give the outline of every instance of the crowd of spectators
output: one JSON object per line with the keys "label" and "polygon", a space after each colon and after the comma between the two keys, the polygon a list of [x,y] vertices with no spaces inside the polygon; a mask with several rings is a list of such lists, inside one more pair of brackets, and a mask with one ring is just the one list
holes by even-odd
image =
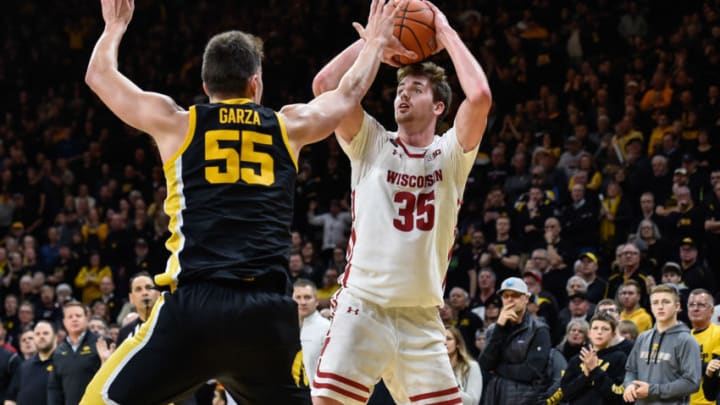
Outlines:
{"label": "crowd of spectators", "polygon": [[[458,237],[447,278],[450,324],[472,312],[488,325],[497,304],[494,291],[506,277],[517,276],[538,284],[532,298],[538,313],[550,324],[554,342],[559,343],[578,314],[592,314],[591,308],[573,304],[580,290],[590,306],[615,295],[628,278],[638,280],[639,302],[620,305],[629,311],[647,307],[646,290],[675,273],[675,284],[719,292],[720,247],[720,1],[552,1],[435,1],[462,30],[462,37],[481,62],[489,78],[495,101],[477,160],[468,182],[459,219]],[[22,331],[43,318],[61,326],[59,304],[74,297],[109,325],[122,322],[130,276],[138,271],[163,272],[168,219],[161,208],[166,192],[161,163],[150,137],[118,122],[92,95],[82,81],[91,48],[102,27],[97,3],[77,0],[10,3],[2,13],[0,71],[0,217],[1,337],[7,347],[20,351]],[[357,37],[350,22],[363,20],[368,1],[314,0],[310,2],[255,1],[136,1],[136,14],[119,53],[121,70],[144,88],[171,95],[183,107],[204,101],[199,74],[203,46],[212,33],[240,28],[265,39],[264,104],[274,107],[311,98],[310,82],[323,63]],[[332,137],[302,150],[296,192],[290,276],[312,278],[319,286],[325,306],[345,265],[344,250],[350,225],[349,163]],[[384,66],[364,106],[386,125],[392,125],[392,111],[384,108],[394,96],[394,70]],[[451,289],[465,290],[467,303],[452,303]],[[448,68],[447,56],[440,53],[432,59]]]}

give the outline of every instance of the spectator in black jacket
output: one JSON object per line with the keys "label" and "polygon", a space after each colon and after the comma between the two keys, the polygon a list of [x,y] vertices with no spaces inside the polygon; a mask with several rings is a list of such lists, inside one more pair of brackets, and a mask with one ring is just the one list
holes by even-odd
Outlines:
{"label": "spectator in black jacket", "polygon": [[610,346],[617,324],[616,320],[608,314],[600,313],[592,317],[589,335],[591,346],[583,347],[578,355],[574,356],[569,362],[561,382],[561,396],[554,395],[548,403],[555,404],[561,401],[570,405],[590,404],[599,405],[622,404],[623,382],[625,371],[626,354],[616,346]]}
{"label": "spectator in black jacket", "polygon": [[49,405],[75,404],[79,403],[87,385],[101,365],[101,361],[96,348],[97,336],[88,330],[89,314],[89,309],[77,301],[71,301],[63,306],[63,324],[67,334],[66,340],[61,343],[53,354],[53,369],[50,373],[47,390],[47,401]]}
{"label": "spectator in black jacket", "polygon": [[526,285],[522,279],[511,277],[503,282],[499,291],[503,304],[497,323],[487,331],[487,345],[478,359],[482,369],[493,373],[483,397],[483,404],[534,404],[540,400],[550,383],[546,378],[546,372],[551,346],[550,333],[547,326],[533,317],[527,309],[530,294]]}
{"label": "spectator in black jacket", "polygon": [[563,238],[574,242],[575,247],[579,251],[596,248],[599,242],[599,235],[597,231],[599,224],[599,212],[597,199],[594,200],[586,196],[585,190],[585,186],[581,184],[574,184],[571,189],[571,201],[562,211],[561,217]]}
{"label": "spectator in black jacket", "polygon": [[37,354],[20,364],[17,371],[14,376],[6,396],[6,405],[43,405],[47,404],[47,392],[48,378],[52,368],[52,355],[56,348],[56,335],[55,326],[50,322],[46,320],[41,320],[36,325],[33,331],[34,340],[37,350]]}
{"label": "spectator in black jacket", "polygon": [[5,400],[6,396],[6,392],[16,371],[18,366],[22,362],[20,355],[2,347],[0,347],[0,399]]}

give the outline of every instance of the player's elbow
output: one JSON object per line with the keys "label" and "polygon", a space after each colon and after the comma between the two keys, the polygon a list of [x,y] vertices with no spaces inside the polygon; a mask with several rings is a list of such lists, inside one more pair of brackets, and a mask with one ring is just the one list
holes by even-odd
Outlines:
{"label": "player's elbow", "polygon": [[85,83],[94,91],[96,90],[100,83],[102,79],[99,71],[95,65],[92,62],[88,67],[85,74]]}
{"label": "player's elbow", "polygon": [[477,86],[476,88],[466,94],[466,98],[467,102],[473,106],[488,113],[492,104],[492,95],[489,87],[485,86]]}
{"label": "player's elbow", "polygon": [[314,96],[317,96],[326,92],[332,90],[329,77],[327,73],[323,70],[316,75],[312,83],[312,88]]}

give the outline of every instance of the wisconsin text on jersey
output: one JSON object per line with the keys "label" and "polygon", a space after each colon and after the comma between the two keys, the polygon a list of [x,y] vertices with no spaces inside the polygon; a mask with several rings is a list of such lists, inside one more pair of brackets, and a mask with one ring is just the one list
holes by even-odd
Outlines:
{"label": "wisconsin text on jersey", "polygon": [[260,120],[258,112],[252,109],[236,108],[227,108],[223,107],[218,110],[219,123],[223,124],[232,123],[237,124],[237,123],[249,125],[260,125]]}
{"label": "wisconsin text on jersey", "polygon": [[442,170],[439,169],[428,175],[412,175],[403,173],[399,173],[388,169],[386,180],[389,183],[405,187],[413,187],[420,188],[431,187],[437,182],[442,181]]}

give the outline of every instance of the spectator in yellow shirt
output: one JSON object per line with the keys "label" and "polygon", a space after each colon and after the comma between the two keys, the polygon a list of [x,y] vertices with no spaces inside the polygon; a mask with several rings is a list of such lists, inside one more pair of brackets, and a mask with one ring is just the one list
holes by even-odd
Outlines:
{"label": "spectator in yellow shirt", "polygon": [[653,323],[652,318],[648,312],[644,308],[640,306],[641,294],[641,289],[637,281],[631,279],[624,282],[618,291],[618,300],[622,306],[621,319],[633,321],[638,328],[638,332],[641,333],[652,328]]}
{"label": "spectator in yellow shirt", "polygon": [[75,286],[81,290],[81,296],[82,302],[86,305],[88,305],[96,299],[101,297],[102,293],[99,286],[101,280],[105,277],[112,277],[112,272],[110,267],[101,265],[100,254],[97,252],[92,252],[89,257],[89,264],[82,267],[75,279]]}

